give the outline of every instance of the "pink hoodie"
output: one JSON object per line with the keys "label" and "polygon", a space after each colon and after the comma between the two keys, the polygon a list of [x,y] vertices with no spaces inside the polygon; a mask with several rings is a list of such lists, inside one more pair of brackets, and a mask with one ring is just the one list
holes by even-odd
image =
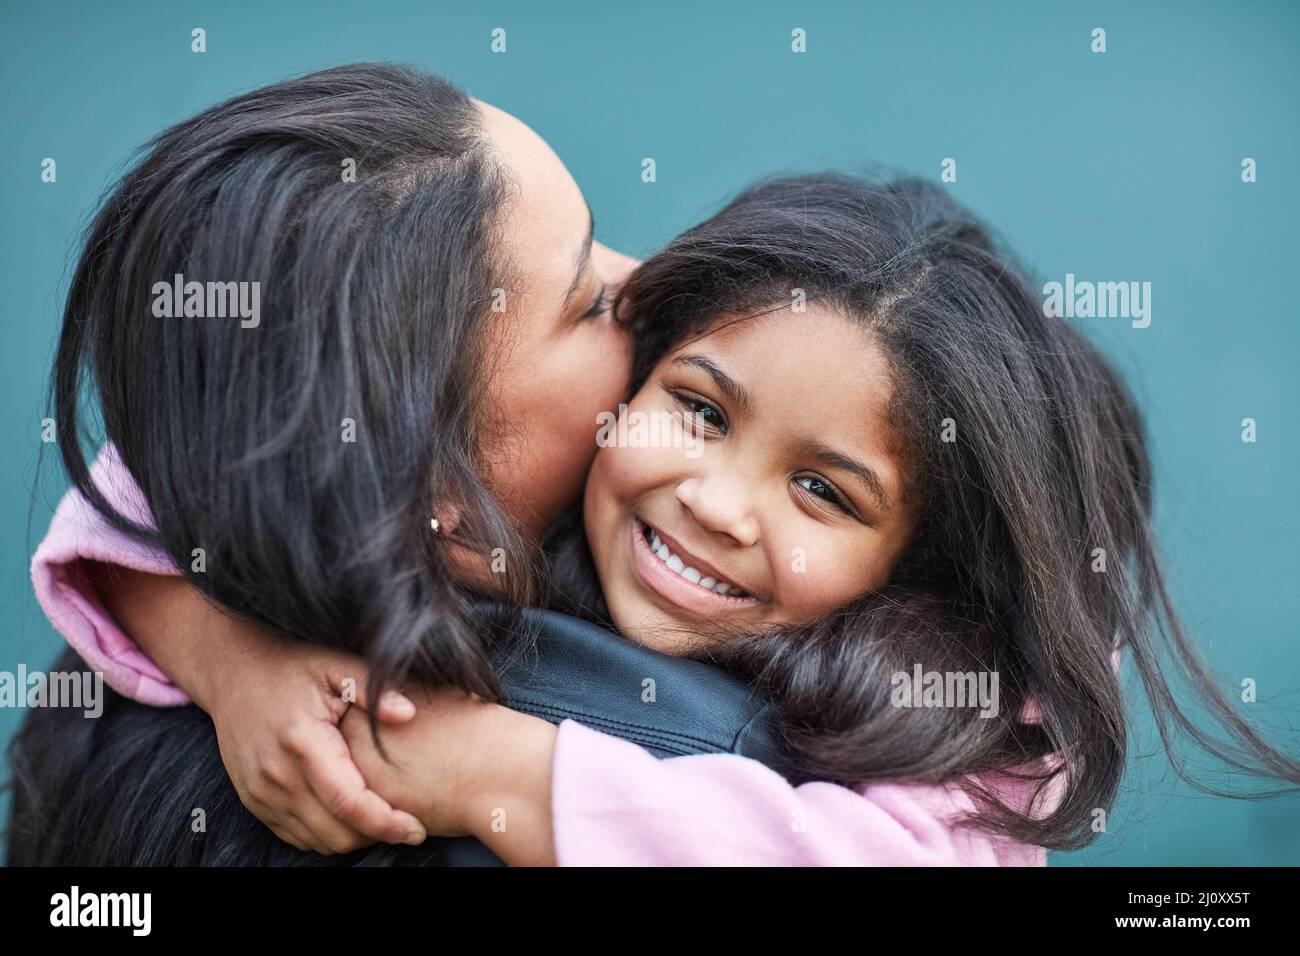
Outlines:
{"label": "pink hoodie", "polygon": [[[970,799],[953,783],[942,786],[876,782],[853,790],[824,782],[793,787],[761,763],[734,755],[701,755],[659,760],[636,745],[566,720],[559,725],[553,768],[553,820],[558,863],[563,866],[605,865],[989,865],[1045,865],[1045,850],[953,824],[957,817],[974,810]],[[80,494],[70,491],[63,499],[31,565],[35,592],[46,614],[75,650],[117,691],[142,703],[163,706],[186,704],[189,699],[117,625],[103,607],[86,572],[86,561],[114,564],[157,574],[180,574],[166,556],[111,528]],[[105,446],[92,468],[92,478],[113,506],[126,516],[152,527],[151,515],[133,479],[110,446]],[[982,780],[1024,809],[1032,793],[1030,785],[1000,774]],[[1059,785],[1046,792],[1036,811],[1043,814],[1061,798]]]}

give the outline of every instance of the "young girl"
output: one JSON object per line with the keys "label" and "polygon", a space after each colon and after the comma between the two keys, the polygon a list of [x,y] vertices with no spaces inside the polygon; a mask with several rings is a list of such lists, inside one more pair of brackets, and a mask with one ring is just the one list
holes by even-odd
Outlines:
{"label": "young girl", "polygon": [[[575,534],[554,542],[563,606],[611,623],[629,638],[667,652],[706,659],[744,675],[776,701],[800,787],[741,757],[686,757],[657,763],[636,748],[566,721],[559,727],[448,691],[432,696],[418,719],[383,734],[392,764],[377,755],[362,718],[349,714],[344,731],[369,783],[438,833],[478,835],[509,862],[1042,863],[1041,847],[1075,848],[1095,839],[1096,810],[1111,808],[1123,766],[1126,729],[1114,655],[1127,645],[1157,713],[1240,770],[1300,782],[1300,763],[1262,742],[1205,677],[1183,635],[1161,578],[1150,527],[1150,469],[1139,417],[1114,371],[1066,323],[1048,316],[978,223],[935,188],[910,180],[877,187],[850,178],[819,176],[776,181],[752,190],[642,266],[623,291],[620,307],[636,334],[635,394],[624,415],[685,415],[702,454],[671,446],[603,448],[590,473],[583,510],[587,545]],[[1165,641],[1238,745],[1216,741],[1190,722],[1165,681],[1157,657]],[[985,689],[972,700],[930,692],[959,686]],[[492,825],[500,808],[512,819],[505,833]]]}

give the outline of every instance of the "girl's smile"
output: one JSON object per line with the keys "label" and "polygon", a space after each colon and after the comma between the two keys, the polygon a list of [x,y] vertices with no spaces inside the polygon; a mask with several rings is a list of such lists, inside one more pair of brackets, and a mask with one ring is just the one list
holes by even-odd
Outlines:
{"label": "girl's smile", "polygon": [[759,600],[735,585],[709,564],[698,558],[639,519],[633,521],[632,537],[636,568],[645,584],[666,599],[684,610],[702,615],[724,613],[758,604]]}

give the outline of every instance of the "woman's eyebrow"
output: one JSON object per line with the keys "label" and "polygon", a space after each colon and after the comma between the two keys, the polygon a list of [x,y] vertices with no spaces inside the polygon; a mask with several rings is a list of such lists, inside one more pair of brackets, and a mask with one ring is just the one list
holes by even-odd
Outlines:
{"label": "woman's eyebrow", "polygon": [[585,240],[576,258],[576,270],[574,278],[564,298],[564,305],[568,304],[579,287],[589,265],[594,237],[594,216],[588,207],[589,226]]}
{"label": "woman's eyebrow", "polygon": [[876,472],[868,466],[834,449],[816,438],[805,442],[802,446],[801,451],[828,467],[841,469],[855,476],[868,490],[882,511],[888,511],[891,507],[891,502]]}
{"label": "woman's eyebrow", "polygon": [[675,358],[672,364],[697,368],[710,376],[718,387],[731,402],[747,413],[752,411],[753,406],[749,393],[741,384],[730,377],[710,359],[702,355],[688,354]]}

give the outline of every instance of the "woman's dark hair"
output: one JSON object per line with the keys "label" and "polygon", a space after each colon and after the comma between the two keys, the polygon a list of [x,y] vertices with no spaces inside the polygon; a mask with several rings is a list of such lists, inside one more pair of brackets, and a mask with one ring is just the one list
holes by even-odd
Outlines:
{"label": "woman's dark hair", "polygon": [[[275,835],[244,807],[223,765],[211,718],[197,707],[162,708],[140,704],[104,686],[102,714],[91,720],[74,708],[43,708],[30,712],[9,744],[12,800],[6,836],[9,866],[421,866],[446,864],[449,840],[430,840],[417,847],[381,844],[346,854],[325,855],[300,851]],[[70,649],[52,666],[56,672],[81,675],[90,668]]]}
{"label": "woman's dark hair", "polygon": [[[832,174],[779,179],[751,188],[715,216],[677,238],[634,273],[615,305],[635,335],[634,386],[674,347],[710,332],[725,314],[736,322],[790,308],[795,288],[862,324],[888,354],[896,387],[890,414],[911,466],[905,495],[923,517],[887,585],[798,633],[735,634],[696,653],[754,679],[778,700],[790,754],[803,778],[853,784],[882,779],[937,783],[960,777],[980,811],[978,823],[1022,841],[1059,849],[1083,847],[1094,838],[1094,810],[1112,807],[1124,766],[1127,736],[1124,701],[1111,655],[1127,646],[1153,706],[1163,744],[1173,754],[1171,728],[1180,728],[1236,770],[1300,784],[1300,763],[1267,745],[1214,686],[1185,634],[1163,581],[1151,525],[1152,475],[1141,418],[1121,379],[1099,353],[1062,319],[1046,316],[1041,302],[978,220],[933,185],[908,177],[884,183]],[[891,677],[920,663],[926,671],[998,673],[1002,707],[993,720],[968,707],[906,708],[891,706]],[[994,791],[968,776],[1037,766],[1018,775],[1064,788],[1058,808],[1046,815],[1004,803]],[[1159,661],[1162,642],[1235,743],[1225,743],[1198,727],[1174,698]],[[601,617],[605,612],[597,594],[581,594],[583,548],[570,540],[554,571],[576,591],[569,607]],[[1035,703],[1041,722],[1021,722],[1022,707]],[[1208,793],[1237,796],[1200,784],[1176,761],[1180,774]]]}
{"label": "woman's dark hair", "polygon": [[[539,592],[535,551],[513,529],[480,480],[478,430],[486,370],[482,346],[492,289],[505,283],[493,250],[505,182],[466,94],[431,74],[390,65],[353,65],[318,72],[234,97],[160,133],[108,197],[89,229],[68,295],[53,382],[59,449],[73,485],[117,527],[161,547],[204,595],[281,634],[365,655],[379,684],[410,675],[492,697],[497,691],[484,634],[493,633],[449,571],[444,538],[430,528],[436,502],[454,500],[465,514],[456,538],[504,550],[512,574],[499,576],[508,604],[529,604]],[[158,530],[139,527],[111,507],[90,478],[82,403],[89,398],[101,410],[105,434],[142,490]],[[184,282],[256,284],[261,304],[258,318],[181,316],[182,302],[155,308],[180,275]]]}
{"label": "woman's dark hair", "polygon": [[[52,385],[60,451],[73,484],[115,527],[161,548],[214,603],[286,636],[364,655],[377,684],[408,678],[455,685],[491,699],[500,693],[491,657],[507,637],[527,638],[511,611],[545,594],[539,548],[521,538],[481,481],[486,318],[493,289],[511,282],[494,250],[506,180],[466,94],[431,74],[395,66],[362,64],[331,69],[237,96],[161,133],[112,191],[90,226],[68,296]],[[145,708],[105,688],[105,713],[94,721],[57,708],[31,714],[10,746],[14,796],[9,842],[12,863],[214,864],[437,863],[442,845],[373,848],[343,857],[319,858],[282,843],[243,807],[223,768],[211,720],[196,708]],[[83,401],[100,409],[104,433],[141,489],[157,529],[139,526],[113,508],[94,483],[83,449],[98,440],[87,433]],[[434,533],[430,521],[441,501],[454,501],[461,517],[453,540],[481,552],[503,548],[511,574],[499,576],[501,604],[490,606],[455,582],[445,550],[449,535]],[[154,311],[160,291],[189,282],[257,284],[261,309],[256,321],[231,314],[182,317],[182,302]],[[192,833],[188,817],[204,810],[207,832]],[[65,655],[62,670],[83,669],[75,655]]]}

